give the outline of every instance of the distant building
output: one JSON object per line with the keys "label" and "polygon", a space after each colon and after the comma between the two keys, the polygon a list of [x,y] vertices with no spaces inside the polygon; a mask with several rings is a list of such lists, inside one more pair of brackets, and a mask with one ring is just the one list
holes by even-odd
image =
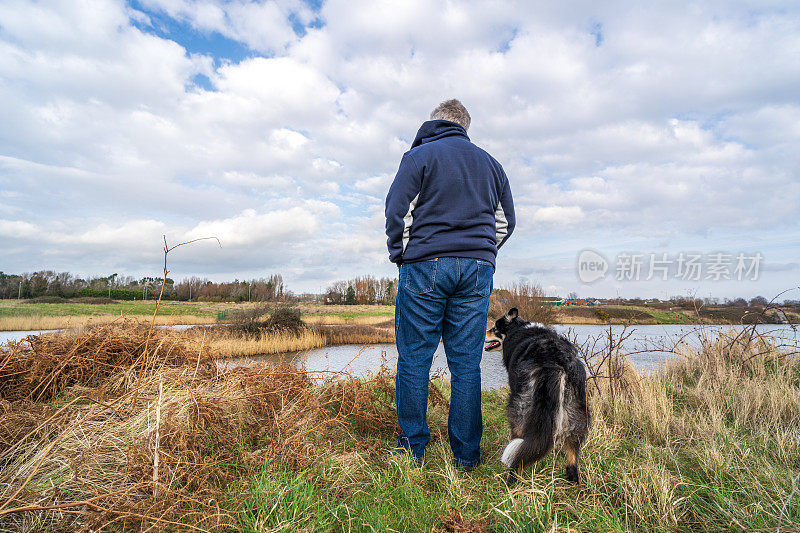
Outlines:
{"label": "distant building", "polygon": [[553,301],[545,302],[553,306],[574,307],[584,307],[593,306],[597,304],[597,300],[590,298],[585,299],[581,298],[575,299],[562,299]]}

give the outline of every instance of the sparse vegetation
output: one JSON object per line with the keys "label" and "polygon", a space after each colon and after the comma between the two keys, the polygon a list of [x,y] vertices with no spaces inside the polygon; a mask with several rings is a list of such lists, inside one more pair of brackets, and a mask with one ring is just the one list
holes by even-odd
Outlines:
{"label": "sparse vegetation", "polygon": [[[84,326],[89,323],[100,324],[118,321],[121,315],[135,319],[150,319],[155,309],[155,301],[123,301],[112,303],[79,303],[74,299],[64,300],[59,298],[58,303],[50,303],[10,300],[0,300],[0,331],[55,329]],[[158,325],[228,323],[241,316],[246,317],[254,313],[266,316],[262,311],[251,311],[265,307],[263,303],[245,303],[215,302],[207,303],[163,301],[156,320]],[[391,321],[393,317],[393,307],[384,305],[362,306],[334,306],[301,303],[291,306],[300,312],[305,323],[312,324],[352,324],[373,325]],[[267,311],[285,304],[278,303],[267,306]]]}

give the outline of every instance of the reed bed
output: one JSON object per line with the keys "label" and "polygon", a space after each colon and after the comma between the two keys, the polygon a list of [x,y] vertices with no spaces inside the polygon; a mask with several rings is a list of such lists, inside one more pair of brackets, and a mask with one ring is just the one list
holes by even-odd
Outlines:
{"label": "reed bed", "polygon": [[259,333],[243,333],[231,328],[221,327],[207,329],[205,338],[201,329],[190,332],[193,344],[199,345],[204,343],[209,353],[213,353],[216,358],[229,358],[281,354],[311,350],[327,346],[344,345],[359,345],[389,343],[394,343],[394,334],[392,329],[363,325],[348,324],[344,325],[318,325],[300,328],[295,332],[278,329],[274,330],[265,329]]}
{"label": "reed bed", "polygon": [[329,325],[393,325],[394,321],[393,317],[387,316],[365,315],[346,316],[338,315],[314,314],[307,314],[303,316],[303,321],[308,324]]}
{"label": "reed bed", "polygon": [[[22,331],[68,329],[97,325],[109,324],[120,321],[120,315],[62,316],[33,315],[29,316],[0,317],[0,331]],[[196,325],[213,324],[217,320],[213,317],[186,315],[158,315],[155,319],[155,325]],[[132,320],[148,324],[152,321],[152,316],[131,315],[126,317],[126,320]]]}
{"label": "reed bed", "polygon": [[[710,339],[698,350],[686,350],[660,373],[639,376],[616,343],[583,349],[589,373],[591,431],[582,455],[582,484],[574,487],[563,480],[564,459],[554,453],[524,471],[521,483],[507,488],[499,457],[509,437],[504,413],[507,390],[491,390],[483,393],[484,419],[483,464],[469,475],[453,469],[447,441],[448,382],[432,381],[429,387],[429,421],[432,437],[425,468],[416,468],[403,456],[386,457],[382,450],[395,442],[394,377],[384,365],[365,380],[339,373],[313,373],[282,364],[218,370],[209,335],[201,351],[192,335],[143,330],[134,324],[85,331],[69,339],[30,340],[0,348],[0,505],[0,530],[23,531],[155,531],[385,531],[800,531],[800,498],[795,477],[800,469],[800,361],[797,354],[763,337],[735,332]],[[54,384],[40,398],[41,382]]]}
{"label": "reed bed", "polygon": [[257,335],[244,335],[233,332],[220,331],[209,336],[207,341],[209,351],[219,358],[243,357],[257,355],[269,355],[308,350],[326,346],[327,342],[326,336],[316,329],[305,329],[297,334],[289,332],[268,332]]}
{"label": "reed bed", "polygon": [[395,340],[393,328],[379,327],[349,324],[347,325],[330,325],[322,326],[318,329],[324,336],[326,340],[326,345],[343,345],[348,344],[357,345],[374,344],[393,343]]}

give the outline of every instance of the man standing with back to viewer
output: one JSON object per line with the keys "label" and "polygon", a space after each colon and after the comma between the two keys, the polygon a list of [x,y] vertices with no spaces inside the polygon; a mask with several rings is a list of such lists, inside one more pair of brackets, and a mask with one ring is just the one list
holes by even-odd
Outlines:
{"label": "man standing with back to viewer", "polygon": [[449,100],[440,104],[420,127],[409,151],[405,153],[386,199],[386,230],[390,260],[399,265],[399,283],[396,302],[395,327],[398,355],[396,386],[397,417],[401,432],[397,446],[408,451],[417,463],[423,463],[430,434],[426,418],[429,376],[433,356],[441,337],[444,344],[451,380],[451,396],[448,423],[449,440],[456,466],[471,471],[481,460],[480,444],[483,428],[481,408],[480,367],[497,251],[511,235],[515,225],[514,209],[508,181],[501,165],[485,151],[471,143],[467,133],[471,117],[459,100]]}

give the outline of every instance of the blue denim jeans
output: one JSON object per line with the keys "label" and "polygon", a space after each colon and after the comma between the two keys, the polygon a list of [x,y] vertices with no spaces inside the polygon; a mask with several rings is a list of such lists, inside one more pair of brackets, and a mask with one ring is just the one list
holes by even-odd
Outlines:
{"label": "blue denim jeans", "polygon": [[467,467],[480,462],[480,444],[483,428],[481,408],[480,363],[482,357],[490,295],[492,290],[494,269],[492,264],[481,260],[451,257],[443,257],[430,260],[403,264],[400,269],[395,315],[396,342],[399,356],[397,365],[396,388],[397,417],[402,433],[397,444],[410,450],[417,461],[425,461],[425,449],[431,437],[426,419],[429,375],[434,353],[441,337],[443,342],[451,378],[451,396],[448,423],[449,441],[456,463]]}

